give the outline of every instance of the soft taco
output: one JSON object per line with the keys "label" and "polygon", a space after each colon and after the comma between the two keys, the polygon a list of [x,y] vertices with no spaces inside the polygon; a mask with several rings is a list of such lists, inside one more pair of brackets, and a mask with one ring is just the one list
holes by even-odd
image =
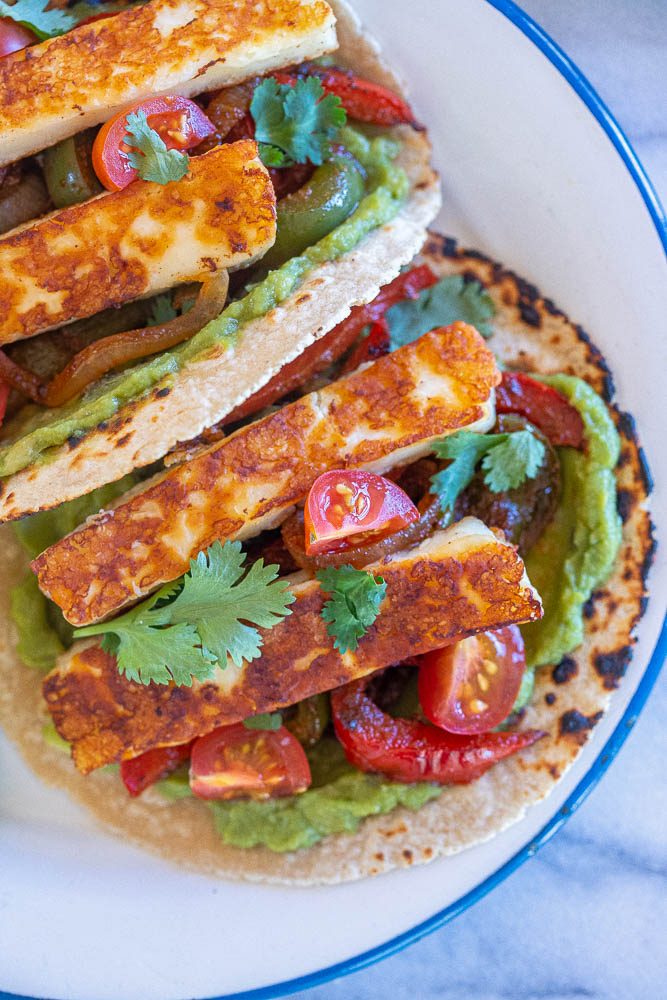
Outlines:
{"label": "soft taco", "polygon": [[[458,249],[453,240],[432,235],[403,275],[390,266],[377,277],[378,297],[331,327],[355,324],[358,341],[338,355],[335,335],[321,341],[326,369],[283,356],[271,381],[249,387],[231,435],[216,425],[178,449],[152,478],[124,482],[26,520],[4,531],[7,560],[2,641],[0,712],[3,725],[36,772],[87,805],[106,828],[183,866],[217,875],[296,884],[343,881],[457,852],[506,828],[556,785],[585,743],[628,665],[652,553],[650,521],[642,503],[650,487],[630,417],[611,408],[612,376],[588,337],[532,286],[479,254]],[[248,582],[238,625],[254,624],[262,645],[251,653],[231,649],[224,670],[212,626],[195,637],[170,632],[179,655],[134,660],[127,654],[138,615],[127,607],[140,598],[156,632],[190,627],[172,611],[225,553],[233,586]],[[358,476],[381,475],[387,495],[417,504],[419,520],[382,516],[369,525],[365,512],[349,510],[356,527],[317,523],[314,485],[330,473],[344,496]],[[245,748],[281,744],[277,770],[238,766]],[[344,588],[345,569],[371,595],[362,612]],[[386,72],[366,48],[363,75],[387,83]],[[489,722],[498,677],[512,677],[495,706],[504,715]],[[65,618],[88,631],[73,648]],[[270,606],[251,606],[261,588],[273,588]],[[251,571],[243,577],[239,541],[246,545]],[[267,576],[262,561],[281,565],[282,577]],[[189,666],[210,655],[200,677]],[[245,486],[240,513],[232,501]],[[468,719],[453,724],[452,707]]]}
{"label": "soft taco", "polygon": [[[288,362],[341,321],[355,304],[365,303],[414,256],[440,203],[439,185],[429,162],[431,146],[408,105],[387,89],[363,84],[363,73],[378,62],[347,8],[313,0],[285,0],[279,4],[192,2],[206,29],[197,33],[187,5],[154,0],[144,6],[112,15],[4,57],[0,66],[0,127],[12,133],[27,121],[25,106],[31,99],[47,112],[34,81],[43,80],[57,109],[51,116],[62,123],[65,107],[75,108],[66,129],[74,129],[81,105],[86,122],[112,116],[100,130],[69,136],[37,157],[57,211],[42,217],[19,216],[17,227],[0,237],[1,376],[13,389],[0,439],[0,518],[7,521],[81,495],[147,465],[226,416]],[[121,89],[102,98],[96,75],[72,88],[82,57],[102,63]],[[29,157],[11,166],[3,184],[8,201],[35,182],[35,160]],[[145,39],[156,33],[172,43],[156,50],[148,78],[124,72],[125,60],[145,66]],[[336,48],[339,61],[353,65],[359,75],[310,61]],[[277,227],[273,187],[253,141],[255,135],[270,169],[278,190]],[[185,51],[176,86],[173,47]],[[91,163],[109,192],[102,194]],[[37,139],[16,147],[30,153]],[[229,296],[225,274],[234,270]],[[172,123],[188,121],[185,133]],[[179,286],[166,300],[161,293]]]}

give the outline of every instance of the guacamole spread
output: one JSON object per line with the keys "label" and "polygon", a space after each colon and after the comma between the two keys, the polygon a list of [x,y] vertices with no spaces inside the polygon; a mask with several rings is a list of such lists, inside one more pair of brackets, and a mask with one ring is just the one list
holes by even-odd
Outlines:
{"label": "guacamole spread", "polygon": [[401,148],[395,140],[382,136],[367,138],[358,130],[345,126],[340,133],[340,142],[361,163],[367,174],[367,192],[351,215],[331,232],[301,254],[270,273],[241,299],[230,303],[218,317],[205,326],[189,340],[153,358],[92,384],[83,395],[58,408],[46,409],[32,405],[24,407],[16,418],[7,424],[4,439],[0,444],[0,477],[11,475],[37,460],[48,460],[48,451],[84,434],[115,415],[122,406],[139,398],[158,386],[166,387],[184,364],[203,358],[216,343],[226,343],[231,347],[238,338],[245,323],[261,317],[286,299],[312,270],[326,262],[335,260],[352,249],[369,233],[383,225],[396,215],[408,193],[409,182],[406,173],[392,162]]}

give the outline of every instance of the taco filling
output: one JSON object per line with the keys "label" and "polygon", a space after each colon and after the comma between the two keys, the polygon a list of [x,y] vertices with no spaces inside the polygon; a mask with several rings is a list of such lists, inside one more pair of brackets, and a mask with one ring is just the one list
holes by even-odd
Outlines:
{"label": "taco filling", "polygon": [[[264,425],[264,448],[272,416],[254,422],[246,412],[233,436],[189,445],[161,479],[115,500],[110,495],[78,501],[71,521],[66,506],[25,519],[14,528],[30,554],[41,587],[81,626],[76,635],[102,637],[102,647],[78,642],[44,681],[46,699],[62,738],[73,740],[76,765],[85,770],[120,759],[118,778],[135,797],[152,785],[168,799],[198,798],[208,803],[223,841],[244,848],[262,844],[278,852],[308,847],[329,834],[354,831],[363,819],[404,805],[415,810],[454,783],[474,781],[496,762],[533,744],[543,733],[519,728],[537,668],[559,661],[580,642],[585,601],[610,572],[621,538],[612,470],[618,457],[618,436],[604,403],[586,383],[569,375],[545,377],[507,371],[495,375],[495,415],[474,430],[460,429],[425,442],[426,454],[396,461],[398,396],[381,475],[342,466],[318,475],[303,450],[297,458],[307,464],[309,489],[276,527],[254,533],[244,565],[232,556],[233,541],[204,555],[199,535],[180,532],[181,563],[168,562],[164,540],[202,488],[198,468],[238,440],[252,469],[252,433]],[[120,596],[124,546],[142,548],[131,577],[153,592],[145,607],[167,635],[175,626],[168,613],[173,585],[154,590],[196,556],[173,606],[191,589],[237,568],[238,587],[263,573],[265,594],[284,581],[271,609],[249,611],[239,630],[262,624],[259,661],[275,680],[248,682],[237,698],[233,689],[242,660],[230,651],[227,666],[197,677],[179,669],[178,653],[164,655],[164,676],[142,659],[150,653],[134,609],[121,618],[108,617],[139,594]],[[441,357],[450,358],[452,341],[466,336],[468,356],[475,336],[462,321],[474,317],[487,335],[493,330],[493,305],[480,286],[437,275],[425,264],[418,264],[380,292],[357,323],[362,335],[340,360],[331,364],[317,400],[323,406],[339,385],[369,392],[381,364],[410,351],[409,369],[418,371],[425,341],[435,339]],[[446,595],[444,577],[438,578],[437,627],[430,633],[422,589],[406,590],[411,574],[402,567],[413,551],[424,575],[429,543],[458,529],[467,539],[478,518],[501,535],[489,534],[484,567],[506,547],[504,570],[496,561],[493,590],[510,585],[509,604],[486,609],[497,628],[482,630],[483,618],[465,619],[459,604],[445,645],[444,618],[461,581]],[[63,648],[49,621],[68,627],[56,606],[39,591],[31,574],[15,610],[24,658],[46,668],[43,651]],[[358,660],[349,683],[328,690],[327,679],[341,673],[320,663],[327,634],[340,661]],[[302,394],[276,411],[273,424],[288,432],[291,413],[310,399],[282,375],[274,390]],[[509,572],[508,553],[528,567],[530,583],[540,580],[545,616],[535,601]],[[303,589],[325,591],[316,616],[306,608],[293,640],[287,626],[302,615]],[[287,703],[279,685],[296,692],[319,659],[313,694]],[[141,527],[162,496],[171,497],[155,535]],[[113,713],[141,722],[113,725],[98,705],[110,698]],[[476,376],[494,365],[479,337]],[[198,638],[212,645],[216,639],[204,612]],[[458,571],[474,558],[459,542],[454,561]],[[84,701],[97,706],[92,730],[80,716]],[[376,631],[384,616],[391,649],[384,653]],[[236,615],[262,592],[257,588],[238,598]],[[224,500],[213,491],[219,536]],[[436,374],[429,377],[431,409],[437,398]],[[176,481],[190,488],[174,507]],[[33,655],[35,620],[43,624]],[[412,636],[409,610],[416,612],[417,630]],[[446,379],[455,377],[455,363],[449,359]],[[257,405],[276,404],[265,391]],[[370,663],[358,664],[365,643]],[[387,602],[387,583],[399,597]],[[146,576],[153,564],[165,571]],[[320,429],[317,447],[327,448]]]}

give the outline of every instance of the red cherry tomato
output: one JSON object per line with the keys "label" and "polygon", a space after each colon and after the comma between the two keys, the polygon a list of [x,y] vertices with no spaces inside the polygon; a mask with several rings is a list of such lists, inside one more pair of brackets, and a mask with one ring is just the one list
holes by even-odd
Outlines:
{"label": "red cherry tomato", "polygon": [[380,540],[419,519],[419,512],[405,492],[393,482],[375,474],[354,470],[333,470],[323,474],[313,483],[307,498],[304,511],[305,529],[305,547],[307,555],[315,555],[374,540]]}
{"label": "red cherry tomato", "polygon": [[23,49],[38,42],[39,40],[36,34],[26,27],[8,17],[0,18],[0,57],[6,56],[12,53]]}
{"label": "red cherry tomato", "polygon": [[421,659],[418,683],[419,697],[425,715],[432,723],[450,732],[462,734],[477,734],[491,730],[506,718],[516,700],[525,668],[524,644],[518,627],[513,625],[494,631],[488,631],[426,654]]}
{"label": "red cherry tomato", "polygon": [[130,795],[135,798],[149,786],[165,778],[190,757],[192,742],[180,745],[155,748],[147,751],[135,758],[120,762],[120,775]]}
{"label": "red cherry tomato", "polygon": [[284,726],[276,731],[250,730],[241,723],[235,725],[219,727],[208,734],[195,740],[192,749],[190,769],[190,784],[193,794],[201,798],[221,800],[248,797],[258,800],[291,795],[304,791],[311,783],[310,769],[303,747]]}
{"label": "red cherry tomato", "polygon": [[366,694],[367,677],[330,692],[335,732],[343,746],[347,759],[362,771],[380,773],[394,780],[403,782],[432,781],[443,783],[467,783],[478,778],[496,762],[532,744],[545,733],[533,730],[518,732],[494,732],[463,736],[446,732],[429,724],[405,719],[395,719],[383,712]]}
{"label": "red cherry tomato", "polygon": [[496,412],[501,413],[516,413],[526,418],[543,432],[554,446],[566,445],[580,449],[583,444],[584,428],[581,416],[576,408],[572,406],[566,398],[554,388],[539,381],[522,372],[506,372],[502,373],[502,380],[496,391]]}
{"label": "red cherry tomato", "polygon": [[206,137],[215,131],[214,126],[197,104],[181,96],[165,96],[151,98],[134,104],[112,118],[102,127],[96,137],[92,152],[93,166],[98,177],[104,186],[110,190],[121,190],[137,178],[137,170],[131,167],[127,155],[131,149],[125,142],[128,114],[143,111],[149,126],[159,133],[168,149],[183,151],[194,148]]}

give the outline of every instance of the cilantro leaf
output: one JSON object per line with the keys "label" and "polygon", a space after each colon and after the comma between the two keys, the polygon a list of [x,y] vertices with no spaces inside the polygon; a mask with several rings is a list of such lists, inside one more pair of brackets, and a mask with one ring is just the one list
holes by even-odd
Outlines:
{"label": "cilantro leaf", "polygon": [[151,325],[162,325],[176,318],[177,313],[173,306],[170,295],[164,294],[160,294],[153,300],[152,304],[151,313],[149,318]]}
{"label": "cilantro leaf", "polygon": [[288,166],[309,161],[319,166],[330,151],[330,144],[339,129],[346,121],[346,113],[338,96],[326,95],[321,83],[315,76],[297,80],[294,86],[287,84],[280,84],[271,76],[261,82],[254,93],[250,108],[255,124],[255,137],[259,145],[260,155],[266,166]]}
{"label": "cilantro leaf", "polygon": [[130,611],[116,619],[76,630],[75,638],[103,633],[102,648],[116,656],[119,672],[131,680],[145,684],[151,682],[191,686],[193,680],[206,680],[212,676],[218,661],[225,667],[228,654],[237,666],[258,656],[261,645],[259,632],[243,622],[248,621],[261,627],[271,628],[284,616],[291,613],[286,607],[296,599],[282,581],[276,581],[278,566],[265,567],[262,559],[255,562],[246,573],[240,542],[216,543],[191,562],[190,573],[166,586]]}
{"label": "cilantro leaf", "polygon": [[491,298],[478,281],[465,282],[461,275],[451,275],[443,278],[434,285],[423,290],[417,299],[408,299],[398,303],[389,309],[385,315],[390,331],[391,350],[412,342],[424,333],[441,326],[446,326],[456,321],[462,321],[473,324],[483,337],[491,337],[492,329],[487,321],[495,315],[495,307]]}
{"label": "cilantro leaf", "polygon": [[[31,30],[42,40],[61,35],[75,27],[86,17],[99,13],[100,9],[99,3],[80,2],[66,9],[54,7],[44,10],[49,0],[18,0],[12,5],[0,0],[0,16],[8,17]],[[105,2],[103,11],[113,13],[141,4],[131,4],[119,0],[119,2]]]}
{"label": "cilantro leaf", "polygon": [[171,623],[186,622],[195,625],[207,657],[225,664],[228,654],[236,666],[240,666],[243,660],[249,661],[258,657],[262,642],[259,632],[240,620],[265,628],[272,628],[280,618],[292,613],[287,608],[296,599],[282,580],[277,580],[279,566],[265,566],[262,558],[254,562],[246,574],[244,567],[245,557],[240,542],[226,542],[224,548],[218,540],[205,553],[200,552],[196,560],[191,560],[191,571],[185,576],[182,590],[168,607]]}
{"label": "cilantro leaf", "polygon": [[375,577],[364,571],[346,565],[338,568],[330,567],[317,571],[316,576],[323,590],[331,595],[321,611],[322,620],[328,624],[327,633],[334,638],[334,647],[342,653],[349,651],[354,652],[358,645],[358,641],[377,618],[380,605],[386,594],[387,585],[382,577]]}
{"label": "cilantro leaf", "polygon": [[170,182],[182,179],[188,171],[189,157],[185,154],[174,149],[168,150],[161,136],[149,126],[144,112],[140,110],[136,112],[130,112],[126,118],[128,132],[125,136],[125,143],[138,151],[127,153],[129,165],[137,170],[141,179],[165,185]]}
{"label": "cilantro leaf", "polygon": [[435,444],[434,450],[439,459],[450,459],[450,464],[430,478],[433,491],[439,495],[443,512],[451,515],[457,496],[470,484],[480,460],[485,471],[484,481],[492,492],[500,492],[517,487],[528,478],[534,478],[544,460],[546,452],[544,443],[527,430],[494,434],[480,434],[469,431],[460,431]]}
{"label": "cilantro leaf", "polygon": [[261,713],[243,720],[243,724],[247,729],[269,731],[276,731],[280,729],[282,725],[282,717],[280,713]]}
{"label": "cilantro leaf", "polygon": [[506,439],[495,444],[485,455],[482,461],[482,468],[487,471],[484,480],[492,492],[501,492],[518,487],[526,479],[534,478],[544,461],[546,449],[544,443],[532,434],[528,429],[506,434]]}

